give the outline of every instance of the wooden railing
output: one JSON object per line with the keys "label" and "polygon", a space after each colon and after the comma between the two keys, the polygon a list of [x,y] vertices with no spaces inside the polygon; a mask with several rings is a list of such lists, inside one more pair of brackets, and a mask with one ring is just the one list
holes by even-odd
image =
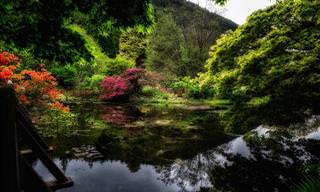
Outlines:
{"label": "wooden railing", "polygon": [[[48,152],[52,150],[41,138],[36,131],[26,110],[17,100],[14,90],[10,87],[0,87],[0,130],[1,154],[0,158],[1,174],[1,191],[8,192],[51,192],[61,188],[72,186],[73,184],[72,180],[64,175],[64,174],[49,157]],[[50,182],[45,182],[32,167],[32,163],[34,159],[39,159],[52,175],[54,176],[55,180]],[[22,150],[22,146],[29,148]]]}

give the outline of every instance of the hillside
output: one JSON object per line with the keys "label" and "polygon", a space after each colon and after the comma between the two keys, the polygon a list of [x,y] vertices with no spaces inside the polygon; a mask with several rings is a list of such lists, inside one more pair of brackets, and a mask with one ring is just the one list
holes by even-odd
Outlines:
{"label": "hillside", "polygon": [[[202,8],[195,4],[184,0],[152,0],[156,12],[165,9],[169,12],[172,13],[177,24],[187,31],[196,26],[201,27],[200,29],[209,31],[214,28],[214,34],[210,37],[214,38],[218,38],[221,34],[228,30],[233,29],[231,30],[235,29],[239,26],[236,23],[226,18]],[[215,28],[211,27],[215,25]]]}
{"label": "hillside", "polygon": [[[156,22],[154,32],[151,38],[151,49],[149,52],[147,62],[154,69],[162,68],[173,74],[180,76],[190,75],[194,76],[203,69],[203,65],[208,56],[209,49],[222,34],[229,30],[233,30],[237,28],[237,24],[217,14],[211,12],[185,0],[153,0],[153,4],[155,8],[155,20]],[[167,66],[168,65],[173,65],[173,67]]]}

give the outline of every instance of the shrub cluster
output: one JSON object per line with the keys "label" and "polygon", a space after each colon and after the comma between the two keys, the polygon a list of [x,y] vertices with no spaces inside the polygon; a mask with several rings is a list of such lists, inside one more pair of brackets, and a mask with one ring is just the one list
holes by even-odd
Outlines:
{"label": "shrub cluster", "polygon": [[57,88],[57,82],[55,78],[46,70],[42,64],[39,66],[39,70],[25,70],[21,69],[20,65],[20,61],[18,57],[8,52],[0,52],[0,78],[4,83],[9,84],[13,84],[14,87],[20,101],[22,103],[28,106],[37,106],[53,108],[59,109],[63,111],[68,111],[68,108],[58,101],[61,96],[62,96],[62,92]]}
{"label": "shrub cluster", "polygon": [[183,78],[181,80],[173,83],[169,85],[176,94],[180,96],[184,96],[190,98],[198,99],[212,97],[214,94],[213,88],[201,87],[199,81],[198,83],[198,79],[192,79],[188,76]]}
{"label": "shrub cluster", "polygon": [[55,67],[50,70],[52,73],[57,79],[60,85],[67,87],[69,86],[73,86],[75,83],[76,79],[77,69],[75,66],[70,65],[66,65],[62,67],[61,66],[57,67]]}
{"label": "shrub cluster", "polygon": [[111,101],[127,99],[129,98],[129,96],[139,91],[139,87],[138,80],[142,75],[144,73],[144,69],[136,68],[130,68],[132,69],[127,69],[124,73],[120,75],[108,76],[103,80],[101,84],[102,92],[102,97],[101,95],[102,100],[107,101]]}

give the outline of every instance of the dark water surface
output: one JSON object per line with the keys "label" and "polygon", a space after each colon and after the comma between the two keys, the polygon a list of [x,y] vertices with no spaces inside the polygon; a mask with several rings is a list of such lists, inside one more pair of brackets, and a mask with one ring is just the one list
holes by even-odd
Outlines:
{"label": "dark water surface", "polygon": [[[58,165],[65,171],[66,175],[71,176],[75,183],[74,187],[60,190],[62,192],[138,192],[221,191],[289,191],[291,186],[302,179],[301,168],[305,165],[319,162],[320,153],[318,149],[320,145],[319,117],[313,117],[304,124],[294,125],[306,129],[291,129],[301,131],[283,132],[264,126],[260,126],[244,135],[237,136],[224,133],[224,126],[219,121],[219,113],[212,109],[197,107],[140,106],[128,105],[81,104],[72,106],[72,110],[78,114],[78,122],[80,129],[70,138],[62,138],[48,141],[57,147],[53,156]],[[34,167],[47,181],[52,178],[40,162],[35,162]],[[99,152],[98,158],[90,158],[82,154],[81,148],[91,148]]]}

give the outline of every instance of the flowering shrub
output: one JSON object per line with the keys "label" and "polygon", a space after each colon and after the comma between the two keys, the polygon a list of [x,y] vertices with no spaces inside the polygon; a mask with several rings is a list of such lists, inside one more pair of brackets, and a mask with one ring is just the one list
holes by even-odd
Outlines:
{"label": "flowering shrub", "polygon": [[11,79],[15,77],[14,72],[19,65],[18,59],[15,55],[11,54],[8,52],[3,52],[1,53],[0,54],[0,79],[5,80],[13,80]]}
{"label": "flowering shrub", "polygon": [[133,82],[138,80],[144,72],[144,69],[138,68],[132,68],[125,70],[125,72],[123,73],[123,77],[127,79],[128,81]]}
{"label": "flowering shrub", "polygon": [[55,78],[44,68],[44,65],[40,65],[40,71],[30,70],[24,70],[20,69],[19,58],[14,55],[7,52],[2,52],[0,55],[0,80],[6,83],[12,83],[14,87],[19,99],[21,103],[28,106],[32,106],[36,105],[41,106],[50,106],[50,108],[55,108],[64,111],[70,110],[58,101],[60,96],[63,95],[61,91],[57,89],[57,82]]}
{"label": "flowering shrub", "polygon": [[18,61],[18,56],[17,58],[14,54],[10,54],[9,52],[2,52],[0,55],[0,65],[7,65],[12,63]]}
{"label": "flowering shrub", "polygon": [[107,77],[102,81],[101,86],[103,95],[101,97],[103,100],[108,101],[122,99],[127,98],[132,94],[138,91],[139,87],[138,82],[138,80],[142,75],[144,71],[143,69],[135,68],[130,68],[132,69],[128,69],[120,76],[111,76]]}
{"label": "flowering shrub", "polygon": [[103,80],[101,84],[101,88],[103,89],[103,93],[102,98],[104,100],[113,100],[116,98],[122,97],[126,95],[128,92],[129,88],[128,83],[125,78],[118,76],[110,76],[112,77],[107,77]]}

